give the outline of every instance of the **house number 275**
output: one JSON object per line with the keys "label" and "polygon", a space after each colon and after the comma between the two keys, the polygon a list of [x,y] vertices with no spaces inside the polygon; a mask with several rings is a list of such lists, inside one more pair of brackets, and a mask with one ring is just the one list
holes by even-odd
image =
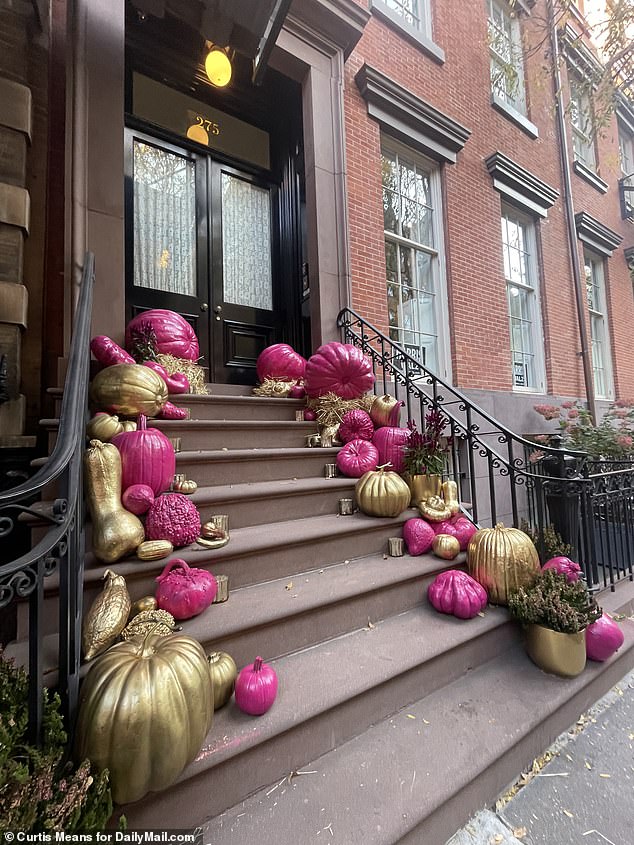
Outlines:
{"label": "house number 275", "polygon": [[197,114],[195,117],[197,125],[204,127],[207,132],[212,135],[220,135],[220,128],[218,124]]}

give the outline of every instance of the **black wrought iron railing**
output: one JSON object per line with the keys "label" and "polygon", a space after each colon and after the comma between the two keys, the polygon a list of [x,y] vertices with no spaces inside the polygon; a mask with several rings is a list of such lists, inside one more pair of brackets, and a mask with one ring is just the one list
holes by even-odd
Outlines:
{"label": "black wrought iron railing", "polygon": [[571,547],[571,553],[578,559],[590,586],[594,589],[613,584],[621,577],[633,578],[634,536],[634,470],[621,469],[621,474],[600,486],[587,469],[587,456],[583,453],[534,443],[502,425],[460,391],[440,378],[354,311],[346,308],[337,316],[344,342],[357,346],[371,359],[376,380],[376,392],[388,393],[403,401],[408,419],[413,419],[423,431],[426,413],[433,408],[439,411],[446,423],[449,447],[448,474],[458,483],[462,511],[479,526],[489,526],[499,522],[517,527],[525,526],[536,539],[543,561],[547,553],[547,536],[555,533]]}
{"label": "black wrought iron railing", "polygon": [[[67,725],[71,725],[78,697],[80,660],[84,545],[84,506],[82,486],[82,459],[87,411],[90,358],[89,346],[94,275],[94,256],[87,254],[83,270],[59,418],[59,428],[55,446],[45,465],[29,480],[10,490],[0,493],[0,543],[11,543],[11,536],[20,515],[31,515],[50,524],[48,531],[26,554],[0,566],[0,611],[17,601],[28,600],[28,640],[29,716],[32,739],[37,742],[41,734],[44,666],[43,661],[43,611],[45,579],[58,569],[59,575],[59,637],[57,649],[58,688]],[[56,485],[57,495],[50,510],[33,507],[52,484]]]}

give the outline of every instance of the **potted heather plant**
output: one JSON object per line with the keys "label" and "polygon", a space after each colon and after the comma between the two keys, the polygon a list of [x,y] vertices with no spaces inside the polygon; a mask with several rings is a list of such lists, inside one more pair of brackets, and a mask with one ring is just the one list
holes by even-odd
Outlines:
{"label": "potted heather plant", "polygon": [[434,496],[440,496],[442,489],[442,475],[446,468],[446,456],[450,445],[444,434],[446,421],[438,410],[432,408],[424,417],[424,431],[418,431],[415,420],[409,420],[407,426],[410,432],[409,439],[403,448],[404,469],[412,494],[412,502],[417,504]]}
{"label": "potted heather plant", "polygon": [[564,677],[574,677],[583,671],[586,661],[585,628],[601,617],[602,612],[591,597],[584,581],[580,580],[569,583],[566,576],[551,569],[542,571],[531,586],[521,588],[510,595],[508,604],[511,615],[525,627],[525,646],[530,659],[544,671]]}

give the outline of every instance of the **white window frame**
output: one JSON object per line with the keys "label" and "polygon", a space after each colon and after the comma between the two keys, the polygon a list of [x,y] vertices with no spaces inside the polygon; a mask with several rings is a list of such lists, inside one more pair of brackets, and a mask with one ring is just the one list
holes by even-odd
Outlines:
{"label": "white window frame", "polygon": [[[619,123],[618,129],[619,161],[622,175],[619,183],[624,186],[634,187],[634,135]],[[622,213],[631,219],[634,212],[634,193],[628,192],[622,195]]]}
{"label": "white window frame", "polygon": [[[592,365],[594,389],[596,398],[609,400],[614,398],[614,392],[610,335],[607,308],[607,302],[605,278],[605,258],[588,249],[584,248],[583,252],[584,270],[587,293],[588,279],[587,267],[591,267],[591,277],[598,302],[593,299],[592,306],[588,298],[586,299],[589,315]],[[599,368],[605,373],[605,388],[603,392],[598,389],[596,373]],[[597,342],[601,343],[602,353],[601,368],[595,365],[595,353]]]}
{"label": "white window frame", "polygon": [[404,24],[421,33],[431,39],[432,34],[431,27],[430,0],[382,0],[383,4],[392,12],[399,17],[403,19]]}
{"label": "white window frame", "polygon": [[[424,171],[429,179],[433,212],[432,216],[433,248],[388,230],[384,230],[384,242],[390,242],[403,247],[418,250],[432,257],[432,270],[435,312],[437,369],[435,374],[448,381],[452,379],[449,337],[449,318],[446,275],[441,176],[439,164],[408,147],[388,137],[383,136],[381,146],[381,162],[385,153],[402,158]],[[400,325],[397,328],[399,336],[403,329]],[[400,283],[400,261],[397,275]],[[387,276],[386,278],[386,296],[387,294]],[[401,343],[400,339],[394,342]]]}
{"label": "white window frame", "polygon": [[[488,36],[489,44],[491,89],[493,97],[507,107],[514,110],[527,118],[527,109],[523,51],[520,22],[517,14],[505,0],[488,0]],[[495,18],[495,12],[502,16],[509,31],[501,29]],[[510,58],[505,57],[495,45],[506,44]],[[511,66],[516,76],[515,85],[511,84],[507,70]]]}
{"label": "white window frame", "polygon": [[[524,246],[524,270],[526,282],[509,279],[504,271],[505,280],[511,355],[511,371],[513,391],[519,393],[542,394],[546,392],[546,383],[544,353],[544,342],[541,313],[540,290],[540,277],[538,261],[535,221],[532,217],[521,212],[510,204],[502,203],[501,212],[501,237],[503,250],[508,249],[505,234],[508,219],[522,227]],[[534,384],[524,385],[515,385],[515,363],[514,352],[513,345],[513,327],[510,304],[511,288],[518,288],[528,293],[528,303],[533,364]]]}
{"label": "white window frame", "polygon": [[570,79],[570,105],[569,110],[573,144],[573,159],[592,171],[596,171],[597,164],[594,134],[594,120],[590,95],[583,87],[583,82],[573,74]]}

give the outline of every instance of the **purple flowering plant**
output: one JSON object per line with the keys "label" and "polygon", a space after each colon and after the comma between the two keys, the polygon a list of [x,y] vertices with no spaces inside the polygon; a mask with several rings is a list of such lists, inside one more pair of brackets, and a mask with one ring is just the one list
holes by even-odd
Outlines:
{"label": "purple flowering plant", "polygon": [[[594,458],[627,458],[634,452],[634,404],[632,400],[620,399],[611,404],[598,425],[593,424],[589,410],[579,401],[566,401],[560,406],[543,404],[534,406],[535,411],[548,421],[556,421],[558,426],[557,434],[562,437],[562,445],[572,450],[583,451]],[[534,440],[548,444],[550,439],[550,435],[540,435]]]}
{"label": "purple flowering plant", "polygon": [[407,425],[410,431],[409,439],[403,450],[405,471],[411,476],[426,474],[442,474],[446,465],[446,456],[450,447],[450,439],[443,436],[447,424],[441,413],[435,409],[431,409],[425,416],[424,431],[418,431],[415,420],[408,420]]}

